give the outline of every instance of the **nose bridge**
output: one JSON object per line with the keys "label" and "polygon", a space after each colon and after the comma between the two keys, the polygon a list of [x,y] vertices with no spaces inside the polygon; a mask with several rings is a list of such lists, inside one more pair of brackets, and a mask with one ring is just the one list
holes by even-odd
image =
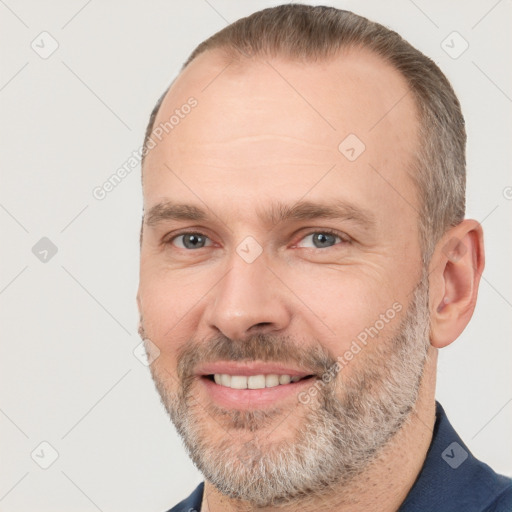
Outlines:
{"label": "nose bridge", "polygon": [[[290,315],[286,302],[286,298],[277,281],[267,266],[266,259],[263,254],[251,261],[244,259],[244,255],[234,252],[230,260],[230,269],[224,278],[214,290],[214,296],[208,320],[211,326],[217,328],[225,335],[233,339],[241,339],[257,330],[274,331],[282,330],[289,323]],[[242,250],[245,245],[241,244]]]}

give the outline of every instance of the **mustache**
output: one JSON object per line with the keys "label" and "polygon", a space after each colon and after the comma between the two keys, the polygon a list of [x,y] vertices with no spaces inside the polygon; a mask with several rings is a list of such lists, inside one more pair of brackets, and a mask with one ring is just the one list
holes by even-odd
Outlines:
{"label": "mustache", "polygon": [[304,345],[298,345],[291,337],[260,333],[242,340],[234,340],[220,334],[206,340],[191,340],[180,347],[177,358],[177,370],[178,376],[182,381],[195,375],[195,368],[200,364],[222,361],[261,361],[297,365],[300,369],[312,374],[321,375],[335,364],[336,360],[320,343]]}

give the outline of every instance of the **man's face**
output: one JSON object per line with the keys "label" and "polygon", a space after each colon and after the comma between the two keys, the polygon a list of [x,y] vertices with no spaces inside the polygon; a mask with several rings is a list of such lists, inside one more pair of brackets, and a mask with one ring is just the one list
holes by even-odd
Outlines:
{"label": "man's face", "polygon": [[[324,480],[337,481],[362,469],[400,426],[415,401],[425,356],[427,315],[426,288],[419,286],[422,274],[418,229],[419,198],[409,174],[417,142],[416,112],[412,96],[398,73],[371,54],[355,50],[329,62],[297,63],[283,59],[251,60],[229,64],[213,51],[200,56],[180,75],[162,105],[154,127],[168,120],[192,96],[197,102],[146,156],[144,168],[144,219],[138,300],[142,335],[161,352],[150,368],[163,401],[194,459],[207,478],[227,493],[256,502],[292,496],[300,486],[319,486],[319,451],[339,437],[331,468],[322,452]],[[298,480],[263,497],[266,478],[277,468],[289,469],[293,461],[310,473],[309,483]]]}

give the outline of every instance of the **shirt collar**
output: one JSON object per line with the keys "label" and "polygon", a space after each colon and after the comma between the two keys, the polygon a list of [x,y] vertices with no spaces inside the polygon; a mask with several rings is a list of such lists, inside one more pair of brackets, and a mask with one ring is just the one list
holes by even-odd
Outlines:
{"label": "shirt collar", "polygon": [[[461,512],[484,511],[506,488],[511,486],[511,480],[494,472],[490,467],[476,459],[452,427],[441,405],[436,402],[436,420],[433,432],[433,437],[422,468],[413,486],[398,512],[415,512],[427,510],[441,510],[445,512]],[[187,512],[200,510],[205,484],[201,483],[188,498],[168,512]]]}
{"label": "shirt collar", "polygon": [[411,512],[421,510],[442,510],[446,512],[465,512],[476,510],[483,510],[511,483],[508,478],[498,475],[488,466],[475,458],[453,428],[440,404],[436,401],[436,420],[433,433],[433,438],[420,474],[398,512]]}

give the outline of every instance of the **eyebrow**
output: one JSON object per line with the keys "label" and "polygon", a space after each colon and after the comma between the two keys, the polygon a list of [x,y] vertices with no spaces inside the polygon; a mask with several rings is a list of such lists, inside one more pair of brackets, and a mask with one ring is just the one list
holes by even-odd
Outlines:
{"label": "eyebrow", "polygon": [[152,226],[167,220],[182,220],[199,221],[206,220],[208,216],[205,211],[193,205],[181,204],[177,204],[170,201],[166,201],[157,204],[151,208],[146,216],[145,215],[147,225]]}
{"label": "eyebrow", "polygon": [[[341,200],[327,203],[320,203],[308,201],[300,201],[291,205],[287,205],[280,202],[274,202],[257,212],[259,217],[268,225],[275,225],[290,221],[310,220],[319,218],[345,220],[352,221],[366,229],[374,227],[376,223],[376,216],[370,211]],[[154,226],[162,222],[172,220],[205,221],[212,216],[201,208],[188,204],[182,204],[166,201],[157,204],[151,208],[146,215],[146,225]]]}

